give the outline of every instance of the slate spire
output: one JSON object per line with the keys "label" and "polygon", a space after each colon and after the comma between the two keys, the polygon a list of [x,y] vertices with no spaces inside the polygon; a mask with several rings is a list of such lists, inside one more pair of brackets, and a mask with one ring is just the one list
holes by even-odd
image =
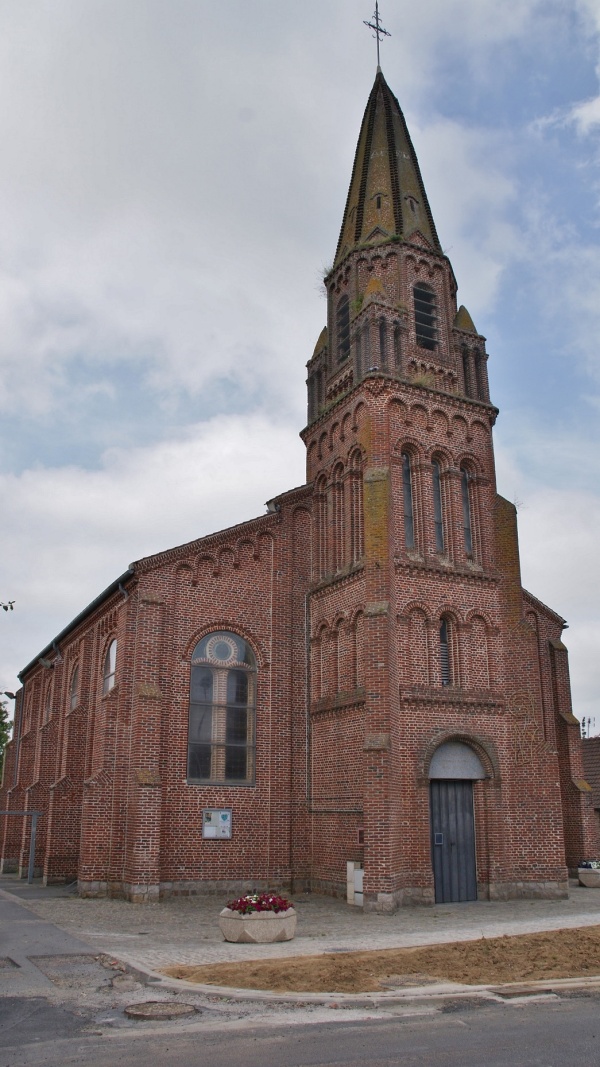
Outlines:
{"label": "slate spire", "polygon": [[338,264],[351,250],[362,244],[374,245],[388,241],[392,238],[410,240],[412,234],[420,233],[435,252],[442,253],[416,156],[403,114],[382,73],[378,70],[365,112],[358,141],[350,185],[334,265]]}

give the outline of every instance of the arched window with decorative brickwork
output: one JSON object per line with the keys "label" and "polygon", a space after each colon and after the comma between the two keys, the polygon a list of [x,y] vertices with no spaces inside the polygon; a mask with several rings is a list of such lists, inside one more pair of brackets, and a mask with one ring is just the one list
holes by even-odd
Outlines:
{"label": "arched window with decorative brickwork", "polygon": [[350,550],[352,563],[358,563],[364,555],[364,525],[363,502],[363,462],[362,455],[357,449],[350,458]]}
{"label": "arched window with decorative brickwork", "polygon": [[191,662],[188,753],[188,782],[195,783],[249,784],[255,781],[255,770],[256,660],[250,644],[237,634],[229,631],[217,631],[207,635],[194,647]]}
{"label": "arched window with decorative brickwork", "polygon": [[438,321],[435,294],[429,286],[423,283],[417,283],[413,289],[416,340],[419,347],[431,350],[436,349],[438,334]]}
{"label": "arched window with decorative brickwork", "polygon": [[336,318],[338,363],[342,363],[349,357],[350,351],[350,313],[349,300],[348,296],[344,294],[340,298],[337,305]]}
{"label": "arched window with decorative brickwork", "polygon": [[334,469],[332,483],[332,566],[334,573],[344,567],[345,559],[345,500],[344,469],[342,464],[337,464]]}
{"label": "arched window with decorative brickwork", "polygon": [[107,694],[114,688],[116,680],[117,639],[113,639],[108,646],[104,659],[103,670],[102,690],[103,696]]}

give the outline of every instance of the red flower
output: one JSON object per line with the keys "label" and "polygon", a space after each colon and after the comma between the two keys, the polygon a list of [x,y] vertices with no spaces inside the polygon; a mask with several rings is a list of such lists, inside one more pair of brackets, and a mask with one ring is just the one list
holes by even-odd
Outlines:
{"label": "red flower", "polygon": [[266,892],[261,894],[255,893],[247,894],[227,904],[229,910],[238,912],[244,914],[250,914],[256,912],[278,912],[285,911],[293,906],[291,902],[281,896]]}

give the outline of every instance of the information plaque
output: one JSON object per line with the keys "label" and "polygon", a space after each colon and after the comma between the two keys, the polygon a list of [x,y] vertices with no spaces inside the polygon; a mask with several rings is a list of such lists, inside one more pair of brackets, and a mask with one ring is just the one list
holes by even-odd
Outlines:
{"label": "information plaque", "polygon": [[232,836],[232,809],[222,809],[209,808],[203,809],[202,822],[202,837],[206,839],[230,839]]}

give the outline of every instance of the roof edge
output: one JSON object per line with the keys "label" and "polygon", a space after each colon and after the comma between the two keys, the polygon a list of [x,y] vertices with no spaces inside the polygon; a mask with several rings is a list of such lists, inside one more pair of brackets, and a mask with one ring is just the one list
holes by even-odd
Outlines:
{"label": "roof edge", "polygon": [[40,659],[44,658],[52,652],[56,651],[56,647],[66,637],[98,607],[114,593],[118,591],[125,581],[129,580],[135,573],[134,568],[130,567],[114,581],[79,613],[68,625],[55,636],[53,640],[18,673],[17,677],[23,683],[23,676],[39,663]]}

